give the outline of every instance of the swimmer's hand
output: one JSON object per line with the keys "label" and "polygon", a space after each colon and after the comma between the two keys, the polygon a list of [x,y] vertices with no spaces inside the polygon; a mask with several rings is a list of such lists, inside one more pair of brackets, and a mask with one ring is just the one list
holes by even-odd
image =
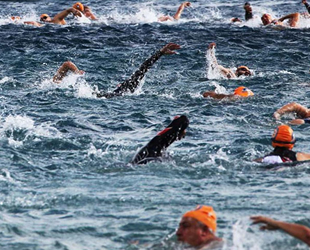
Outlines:
{"label": "swimmer's hand", "polygon": [[173,43],[169,43],[163,47],[160,51],[164,54],[176,54],[176,52],[172,50],[180,49],[181,47],[180,45]]}
{"label": "swimmer's hand", "polygon": [[184,7],[191,7],[191,3],[189,2],[185,2],[183,3]]}
{"label": "swimmer's hand", "polygon": [[260,227],[261,230],[277,230],[280,228],[276,225],[276,221],[270,218],[261,216],[254,216],[250,217],[251,219],[252,221],[253,219],[253,224],[263,223],[266,224]]}
{"label": "swimmer's hand", "polygon": [[73,8],[70,8],[69,11],[75,16],[77,16],[82,17],[82,13],[80,11]]}
{"label": "swimmer's hand", "polygon": [[216,43],[213,42],[209,44],[208,49],[212,49],[216,47]]}

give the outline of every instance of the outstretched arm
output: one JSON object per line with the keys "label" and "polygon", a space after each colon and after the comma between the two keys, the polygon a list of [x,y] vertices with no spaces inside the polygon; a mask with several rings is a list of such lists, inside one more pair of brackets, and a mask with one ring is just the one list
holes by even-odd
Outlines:
{"label": "outstretched arm", "polygon": [[307,227],[299,224],[290,223],[274,220],[270,218],[261,216],[252,216],[251,219],[253,220],[253,224],[264,223],[264,225],[260,227],[262,231],[263,230],[278,230],[278,229],[282,230],[292,236],[304,242],[309,246],[310,246],[310,228]]}
{"label": "outstretched arm", "polygon": [[44,25],[40,23],[35,21],[25,21],[24,24],[31,25],[38,27],[40,27]]}
{"label": "outstretched arm", "polygon": [[73,8],[68,8],[70,9],[67,9],[59,13],[55,16],[54,17],[52,20],[53,23],[59,23],[63,22],[64,18],[65,18],[70,14],[76,15],[80,17],[82,16],[81,12]]}
{"label": "outstretched arm", "polygon": [[307,4],[307,0],[302,0],[302,2],[305,6],[308,12],[309,14],[310,12],[310,7],[308,3]]}
{"label": "outstretched arm", "polygon": [[296,27],[299,21],[300,17],[300,13],[293,13],[282,17],[279,19],[278,20],[279,22],[283,22],[284,20],[289,19],[289,25],[292,27]]}
{"label": "outstretched arm", "polygon": [[208,98],[206,97],[210,97],[212,98],[222,100],[220,99],[228,98],[232,98],[235,96],[232,94],[220,94],[216,93],[213,91],[208,91],[203,93],[203,97]]}
{"label": "outstretched arm", "polygon": [[218,65],[218,64],[215,54],[216,43],[213,42],[209,44],[207,52],[207,58],[209,62],[209,65],[212,69],[213,71]]}
{"label": "outstretched arm", "polygon": [[173,17],[175,20],[179,20],[182,13],[185,7],[190,7],[191,5],[191,3],[189,2],[185,2],[181,4],[178,9],[176,13]]}
{"label": "outstretched arm", "polygon": [[303,118],[305,118],[309,116],[309,110],[305,107],[295,102],[292,102],[282,107],[275,112],[274,113],[273,115],[275,119],[279,120],[282,115],[287,113],[294,112],[296,113],[298,117]]}
{"label": "outstretched arm", "polygon": [[84,71],[78,69],[76,65],[70,61],[66,61],[68,62],[64,62],[57,71],[58,72],[54,75],[53,80],[56,83],[60,83],[65,76],[67,75],[68,71],[70,71],[76,74],[84,74]]}
{"label": "outstretched arm", "polygon": [[168,44],[158,51],[143,63],[139,68],[130,78],[119,84],[117,88],[111,93],[99,93],[98,92],[97,97],[104,97],[109,98],[115,96],[119,96],[126,92],[130,92],[133,93],[139,85],[140,82],[143,78],[145,74],[151,67],[162,55],[167,54],[173,54],[177,53],[173,50],[179,49],[180,45],[172,43],[170,43]]}

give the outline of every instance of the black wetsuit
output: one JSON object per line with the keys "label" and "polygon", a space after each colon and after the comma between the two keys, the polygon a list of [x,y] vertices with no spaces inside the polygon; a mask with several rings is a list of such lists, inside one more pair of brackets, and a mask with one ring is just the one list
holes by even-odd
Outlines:
{"label": "black wetsuit", "polygon": [[145,146],[137,153],[131,163],[134,164],[145,164],[150,161],[154,160],[157,158],[162,156],[162,151],[165,149],[177,139],[181,139],[184,135],[185,130],[189,124],[189,119],[184,115],[175,118],[165,129],[160,132]]}
{"label": "black wetsuit", "polygon": [[273,151],[269,154],[264,157],[271,156],[280,156],[283,162],[293,162],[297,161],[296,155],[297,153],[284,147],[275,147]]}
{"label": "black wetsuit", "polygon": [[307,3],[304,4],[306,8],[308,11],[309,14],[310,12],[310,5]]}
{"label": "black wetsuit", "polygon": [[131,77],[118,85],[116,89],[112,92],[108,93],[104,93],[104,92],[97,93],[97,97],[101,97],[110,98],[116,96],[120,96],[127,92],[129,92],[133,93],[139,85],[140,82],[148,70],[163,54],[163,52],[159,51],[158,51],[154,54],[142,64],[138,70],[134,73],[133,73]]}
{"label": "black wetsuit", "polygon": [[245,14],[245,20],[247,21],[253,18],[253,16],[252,11],[248,12],[250,11],[246,11]]}

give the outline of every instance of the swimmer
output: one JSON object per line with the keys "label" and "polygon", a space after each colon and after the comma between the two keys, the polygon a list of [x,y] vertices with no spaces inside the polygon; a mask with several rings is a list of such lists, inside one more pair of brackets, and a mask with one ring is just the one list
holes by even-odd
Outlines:
{"label": "swimmer", "polygon": [[297,27],[300,17],[300,13],[293,13],[282,17],[279,19],[275,19],[269,14],[264,14],[261,18],[261,20],[264,26],[271,24],[273,24],[281,26],[285,26],[283,22],[284,20],[288,20],[288,23],[290,27]]}
{"label": "swimmer", "polygon": [[248,67],[246,66],[239,66],[234,73],[231,69],[226,68],[221,65],[218,64],[215,54],[215,51],[216,43],[213,42],[209,44],[207,52],[207,57],[209,60],[209,70],[215,71],[219,73],[222,76],[229,79],[234,78],[236,78],[240,76],[251,76],[252,74]]}
{"label": "swimmer", "polygon": [[302,0],[302,4],[304,4],[309,14],[310,14],[310,6],[307,2],[307,0]]}
{"label": "swimmer", "polygon": [[307,108],[295,102],[294,102],[287,104],[275,111],[273,115],[276,120],[280,120],[281,116],[288,113],[295,113],[298,118],[298,119],[291,120],[289,123],[292,125],[298,125],[308,123],[310,123],[310,110]]}
{"label": "swimmer", "polygon": [[[245,11],[245,21],[247,21],[253,18],[252,9],[252,8],[249,2],[246,2],[243,7]],[[238,18],[233,18],[232,17],[231,22],[242,22],[242,20]]]}
{"label": "swimmer", "polygon": [[98,20],[97,18],[92,12],[90,7],[82,4],[83,3],[78,2],[76,3],[72,6],[72,7],[77,10],[78,10],[83,13],[86,17],[92,20]]}
{"label": "swimmer", "polygon": [[160,132],[145,146],[136,154],[134,158],[131,162],[133,164],[145,164],[149,162],[157,159],[162,156],[164,151],[176,140],[180,140],[185,137],[186,129],[189,124],[188,118],[184,115],[180,116],[176,116],[173,120],[165,129]]}
{"label": "swimmer", "polygon": [[215,99],[219,99],[220,100],[226,98],[230,99],[245,98],[251,96],[255,95],[254,94],[252,91],[247,88],[243,86],[239,86],[241,87],[236,88],[234,92],[234,94],[219,94],[214,91],[208,91],[203,93],[203,95],[205,98],[210,97]]}
{"label": "swimmer", "polygon": [[179,20],[182,13],[184,9],[184,8],[192,6],[190,2],[183,2],[179,7],[176,13],[173,17],[169,16],[162,16],[158,18],[158,21],[162,22],[170,20],[169,21]]}
{"label": "swimmer", "polygon": [[[55,16],[52,19],[50,16],[46,14],[42,14],[40,17],[40,21],[46,23],[51,23],[55,24],[64,25],[66,24],[65,18],[70,14],[81,17],[82,16],[81,12],[73,8],[69,8],[59,13]],[[28,21],[23,23],[39,27],[43,26],[43,24],[35,21]]]}
{"label": "swimmer", "polygon": [[220,238],[215,235],[217,227],[217,223],[216,222],[217,218],[215,213],[212,207],[208,206],[203,206],[199,205],[196,209],[188,212],[183,215],[178,228],[176,232],[177,239],[181,242],[186,243],[196,249],[205,249],[206,246],[208,250],[216,248],[217,249],[223,245],[224,241]]}
{"label": "swimmer", "polygon": [[272,152],[265,156],[254,161],[259,162],[271,164],[288,162],[292,162],[305,161],[310,160],[310,154],[306,153],[299,152],[295,152],[292,150],[296,141],[294,136],[293,131],[288,125],[280,125],[275,130],[273,134],[271,139],[274,150]]}
{"label": "swimmer", "polygon": [[53,82],[58,83],[60,83],[67,74],[70,71],[76,74],[83,75],[85,72],[83,70],[79,70],[75,64],[70,61],[67,61],[66,63],[65,61],[57,71],[53,78]]}
{"label": "swimmer", "polygon": [[299,224],[291,223],[284,222],[275,220],[267,217],[259,216],[251,216],[253,217],[249,217],[253,220],[253,224],[257,224],[261,223],[265,224],[259,228],[262,230],[281,230],[294,237],[302,241],[308,245],[309,247],[310,245],[310,228],[307,227]]}
{"label": "swimmer", "polygon": [[143,78],[145,74],[149,69],[162,55],[171,54],[176,54],[175,50],[180,48],[180,45],[172,43],[169,43],[150,57],[150,58],[143,62],[139,69],[134,73],[132,75],[130,78],[119,84],[118,84],[117,88],[113,91],[108,93],[102,92],[96,93],[97,97],[100,98],[102,97],[109,98],[116,96],[121,96],[124,94],[129,92],[134,93],[134,92],[137,88],[138,87],[140,82]]}
{"label": "swimmer", "polygon": [[[126,93],[133,93],[138,87],[145,74],[151,67],[162,55],[171,54],[176,54],[175,50],[180,48],[179,44],[169,43],[162,48],[153,55],[143,63],[135,73],[133,73],[131,77],[123,82],[117,85],[117,87],[114,91],[110,92],[99,92],[93,93],[99,98],[111,98],[117,96],[121,96]],[[53,81],[58,83],[62,81],[62,80],[67,74],[70,71],[76,74],[84,74],[84,71],[79,70],[72,62],[65,62],[58,70],[54,77],[53,76]]]}

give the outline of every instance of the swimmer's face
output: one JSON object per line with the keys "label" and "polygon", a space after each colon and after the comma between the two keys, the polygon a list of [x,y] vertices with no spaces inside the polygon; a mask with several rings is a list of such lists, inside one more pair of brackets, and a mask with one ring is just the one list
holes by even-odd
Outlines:
{"label": "swimmer's face", "polygon": [[179,227],[176,233],[176,234],[178,241],[186,243],[192,246],[198,246],[202,244],[204,239],[203,236],[205,234],[204,231],[199,224],[199,223],[196,219],[189,217],[184,217],[179,224]]}
{"label": "swimmer's face", "polygon": [[237,68],[236,73],[237,77],[241,76],[242,75],[247,76],[251,76],[251,72],[248,67],[244,66],[241,66]]}
{"label": "swimmer's face", "polygon": [[270,14],[264,14],[261,18],[263,25],[267,25],[271,23],[273,19],[272,18]]}

